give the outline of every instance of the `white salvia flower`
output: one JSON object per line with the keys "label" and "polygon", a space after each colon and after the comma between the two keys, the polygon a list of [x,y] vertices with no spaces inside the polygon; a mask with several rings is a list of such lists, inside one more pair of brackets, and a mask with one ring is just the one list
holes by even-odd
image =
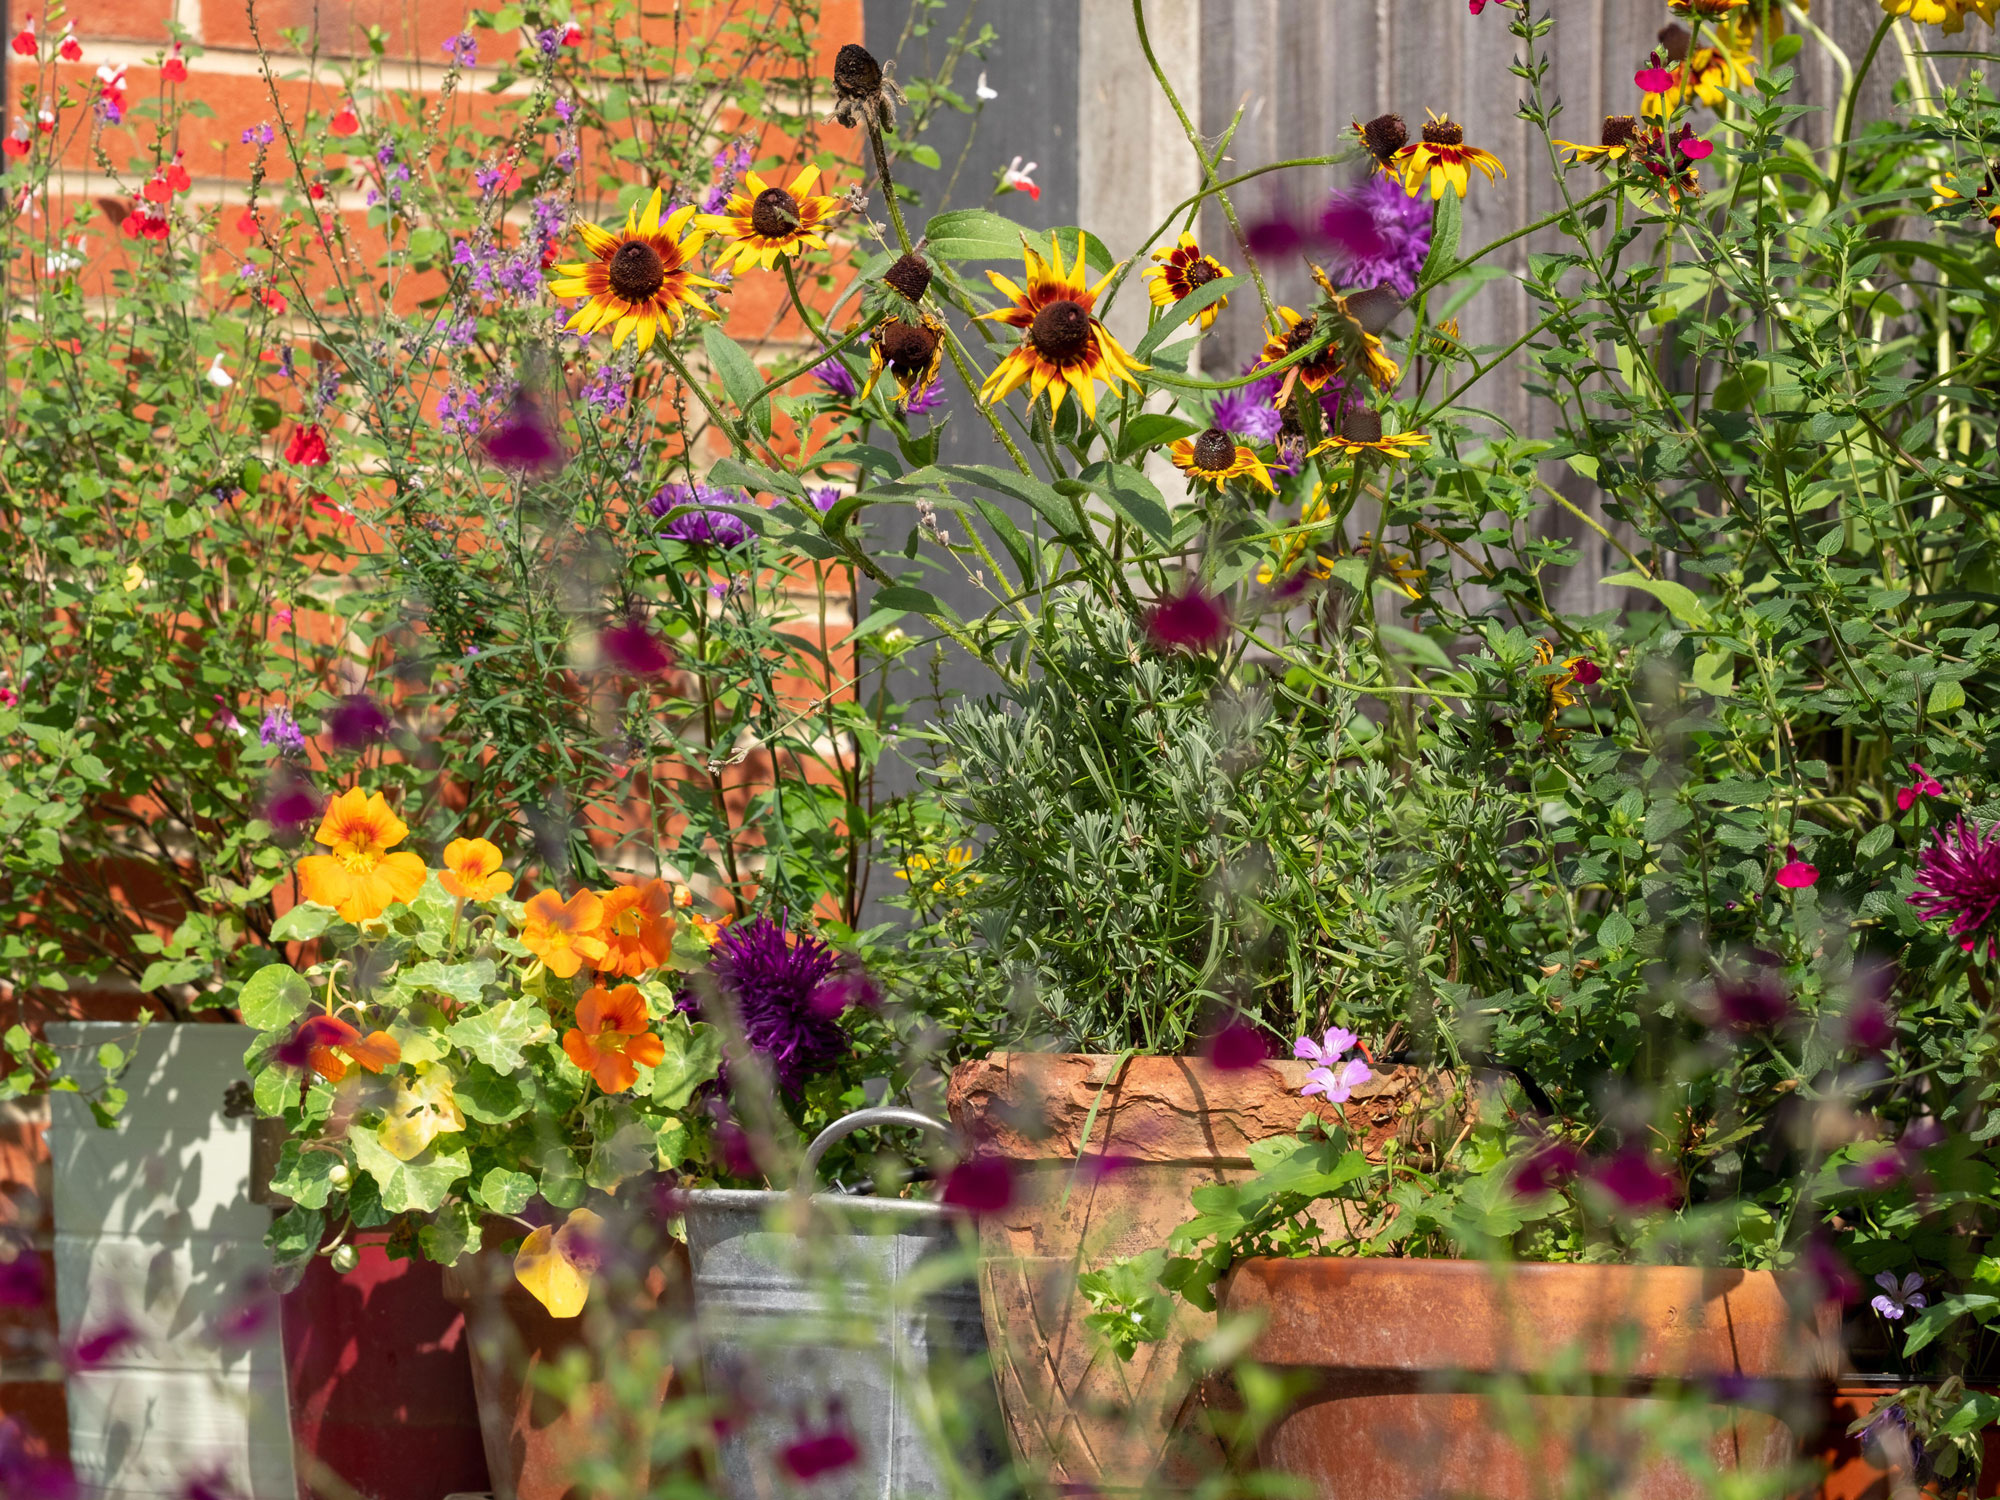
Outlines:
{"label": "white salvia flower", "polygon": [[224,356],[223,351],[217,351],[206,373],[206,377],[209,383],[219,389],[226,389],[234,385],[234,379],[223,366]]}
{"label": "white salvia flower", "polygon": [[975,89],[976,97],[983,101],[989,101],[998,98],[998,92],[988,86],[987,73],[982,70],[978,77]]}
{"label": "white salvia flower", "polygon": [[1024,192],[1034,199],[1039,200],[1039,186],[1032,181],[1032,173],[1038,169],[1038,163],[1030,161],[1023,167],[1021,157],[1017,155],[1002,175],[1002,187]]}

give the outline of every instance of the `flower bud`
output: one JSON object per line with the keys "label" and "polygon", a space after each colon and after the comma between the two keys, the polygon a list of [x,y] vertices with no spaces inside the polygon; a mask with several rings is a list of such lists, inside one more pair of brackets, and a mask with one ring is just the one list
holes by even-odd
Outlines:
{"label": "flower bud", "polygon": [[342,1244],[333,1251],[330,1257],[331,1265],[336,1272],[343,1274],[351,1273],[358,1264],[358,1253],[352,1244]]}

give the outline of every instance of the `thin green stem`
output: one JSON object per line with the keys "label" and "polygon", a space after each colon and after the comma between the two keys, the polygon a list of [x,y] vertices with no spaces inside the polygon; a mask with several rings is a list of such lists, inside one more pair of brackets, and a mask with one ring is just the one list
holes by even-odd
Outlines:
{"label": "thin green stem", "polygon": [[1868,74],[1881,47],[1897,19],[1894,12],[1887,12],[1875,31],[1859,65],[1846,85],[1837,136],[1838,148],[1834,169],[1828,187],[1827,218],[1831,218],[1840,200],[1847,170],[1855,111]]}

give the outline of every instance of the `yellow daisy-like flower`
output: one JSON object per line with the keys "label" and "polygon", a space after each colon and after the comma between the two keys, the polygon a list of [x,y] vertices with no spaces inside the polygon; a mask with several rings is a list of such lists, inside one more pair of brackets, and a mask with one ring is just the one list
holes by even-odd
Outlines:
{"label": "yellow daisy-like flower", "polygon": [[1882,0],[1882,8],[1890,14],[1906,17],[1919,24],[1941,26],[1945,33],[1956,33],[1962,31],[1968,15],[1975,13],[1990,24],[1994,24],[2000,11],[2000,0]]}
{"label": "yellow daisy-like flower", "polygon": [[693,257],[706,235],[700,229],[688,230],[697,210],[689,204],[661,221],[662,193],[656,187],[643,211],[634,205],[620,234],[579,219],[576,228],[594,261],[557,265],[549,290],[558,297],[586,297],[565,327],[587,335],[614,323],[614,349],[636,333],[641,351],[647,350],[660,328],[677,332],[688,309],[708,318],[717,316],[694,289],[698,287],[719,288],[721,284],[693,273]]}
{"label": "yellow daisy-like flower", "polygon": [[722,213],[702,216],[702,228],[726,242],[718,255],[718,264],[739,274],[754,268],[771,269],[780,255],[793,255],[806,248],[827,248],[821,231],[841,205],[839,198],[813,195],[821,177],[817,166],[807,166],[795,178],[789,188],[770,185],[754,171],[744,174],[742,190],[731,196]]}
{"label": "yellow daisy-like flower", "polygon": [[[1673,82],[1664,92],[1645,95],[1641,112],[1651,117],[1665,118],[1673,115],[1689,92],[1708,108],[1718,109],[1724,101],[1724,89],[1745,89],[1754,77],[1754,58],[1723,45],[1704,45],[1688,51],[1691,39],[1685,28],[1671,25],[1660,34]],[[1724,40],[1723,33],[1717,31],[1718,40]]]}
{"label": "yellow daisy-like flower", "polygon": [[1491,181],[1507,174],[1500,160],[1482,149],[1465,145],[1464,127],[1446,117],[1433,116],[1422,128],[1420,139],[1403,147],[1396,155],[1407,195],[1418,196],[1427,178],[1432,199],[1440,199],[1449,186],[1463,199],[1468,191],[1470,168],[1478,168]]}
{"label": "yellow daisy-like flower", "polygon": [[1630,115],[1613,115],[1604,117],[1601,129],[1600,142],[1594,145],[1555,140],[1553,144],[1570,152],[1572,165],[1589,162],[1598,164],[1601,170],[1605,163],[1623,160],[1637,149],[1641,132],[1637,119]]}
{"label": "yellow daisy-like flower", "polygon": [[1134,373],[1149,368],[1132,360],[1092,311],[1097,296],[1117,268],[1086,289],[1082,238],[1079,234],[1074,261],[1066,271],[1059,241],[1052,240],[1053,262],[1045,261],[1031,248],[1024,247],[1026,289],[994,270],[987,273],[993,285],[1011,304],[981,317],[1024,330],[1023,338],[982,383],[979,400],[987,404],[1001,400],[1025,382],[1031,385],[1031,401],[1049,392],[1051,417],[1060,409],[1066,390],[1074,390],[1087,415],[1095,417],[1095,384],[1139,386]]}
{"label": "yellow daisy-like flower", "polygon": [[[1153,305],[1169,308],[1191,296],[1201,287],[1229,276],[1231,272],[1215,259],[1202,253],[1192,235],[1184,232],[1176,246],[1153,252],[1151,258],[1161,264],[1144,273]],[[1190,325],[1198,321],[1203,332],[1209,329],[1229,301],[1224,295],[1187,320]]]}
{"label": "yellow daisy-like flower", "polygon": [[946,849],[942,859],[936,859],[926,853],[914,852],[910,854],[904,867],[895,872],[896,878],[910,882],[936,898],[955,899],[963,896],[983,878],[966,868],[974,858],[974,851],[967,846],[955,845]]}
{"label": "yellow daisy-like flower", "polygon": [[1192,480],[1218,490],[1231,479],[1248,477],[1274,495],[1277,490],[1265,466],[1250,448],[1236,444],[1230,434],[1218,428],[1212,427],[1195,436],[1182,438],[1171,444],[1170,455],[1173,464]]}
{"label": "yellow daisy-like flower", "polygon": [[[1269,335],[1261,356],[1262,364],[1274,363],[1308,346],[1320,333],[1317,316],[1302,315],[1288,307],[1280,306],[1275,310],[1280,327]],[[1330,345],[1318,353],[1289,368],[1272,404],[1282,408],[1290,398],[1296,385],[1315,394],[1341,369],[1340,351]]]}
{"label": "yellow daisy-like flower", "polygon": [[860,397],[867,399],[886,368],[893,376],[897,389],[897,405],[906,405],[913,395],[926,390],[938,374],[944,355],[945,325],[929,313],[920,313],[916,321],[889,319],[868,336],[870,371]]}
{"label": "yellow daisy-like flower", "polygon": [[1393,295],[1380,287],[1343,296],[1335,290],[1325,270],[1309,263],[1311,275],[1323,293],[1323,301],[1315,315],[1320,327],[1333,335],[1332,349],[1338,352],[1341,369],[1351,381],[1365,380],[1380,390],[1388,390],[1400,377],[1399,367],[1388,357],[1377,334],[1369,330],[1363,314],[1375,316],[1380,327],[1387,327],[1400,305]]}
{"label": "yellow daisy-like flower", "polygon": [[1343,413],[1339,430],[1312,450],[1313,455],[1332,450],[1351,460],[1367,455],[1377,456],[1387,461],[1400,461],[1428,444],[1427,437],[1414,433],[1384,434],[1380,412],[1360,406],[1349,406]]}
{"label": "yellow daisy-like flower", "polygon": [[[2000,199],[1995,196],[2000,193],[2000,173],[1990,173],[1975,197],[1975,203],[1982,207],[1992,205],[1987,213],[1988,222],[1995,227],[1995,246],[2000,248]],[[1934,194],[1933,209],[1961,200],[1963,196],[1940,179],[1932,180]]]}
{"label": "yellow daisy-like flower", "polygon": [[[1424,598],[1420,588],[1428,576],[1416,566],[1409,554],[1389,551],[1385,548],[1380,550],[1381,571],[1389,576],[1400,590],[1413,601]],[[1370,556],[1378,551],[1372,532],[1364,531],[1358,540],[1355,550],[1357,556]]]}

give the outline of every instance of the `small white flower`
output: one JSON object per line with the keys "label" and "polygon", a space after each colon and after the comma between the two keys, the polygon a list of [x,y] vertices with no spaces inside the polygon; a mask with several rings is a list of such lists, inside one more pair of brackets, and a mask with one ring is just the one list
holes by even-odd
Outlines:
{"label": "small white flower", "polygon": [[226,389],[234,385],[234,379],[224,367],[224,353],[217,351],[206,373],[206,378],[210,384],[219,389]]}
{"label": "small white flower", "polygon": [[[999,97],[997,91],[988,87],[987,74],[983,69],[978,78],[975,89],[976,97],[983,101],[989,101]],[[1017,163],[1020,158],[1016,158]]]}

